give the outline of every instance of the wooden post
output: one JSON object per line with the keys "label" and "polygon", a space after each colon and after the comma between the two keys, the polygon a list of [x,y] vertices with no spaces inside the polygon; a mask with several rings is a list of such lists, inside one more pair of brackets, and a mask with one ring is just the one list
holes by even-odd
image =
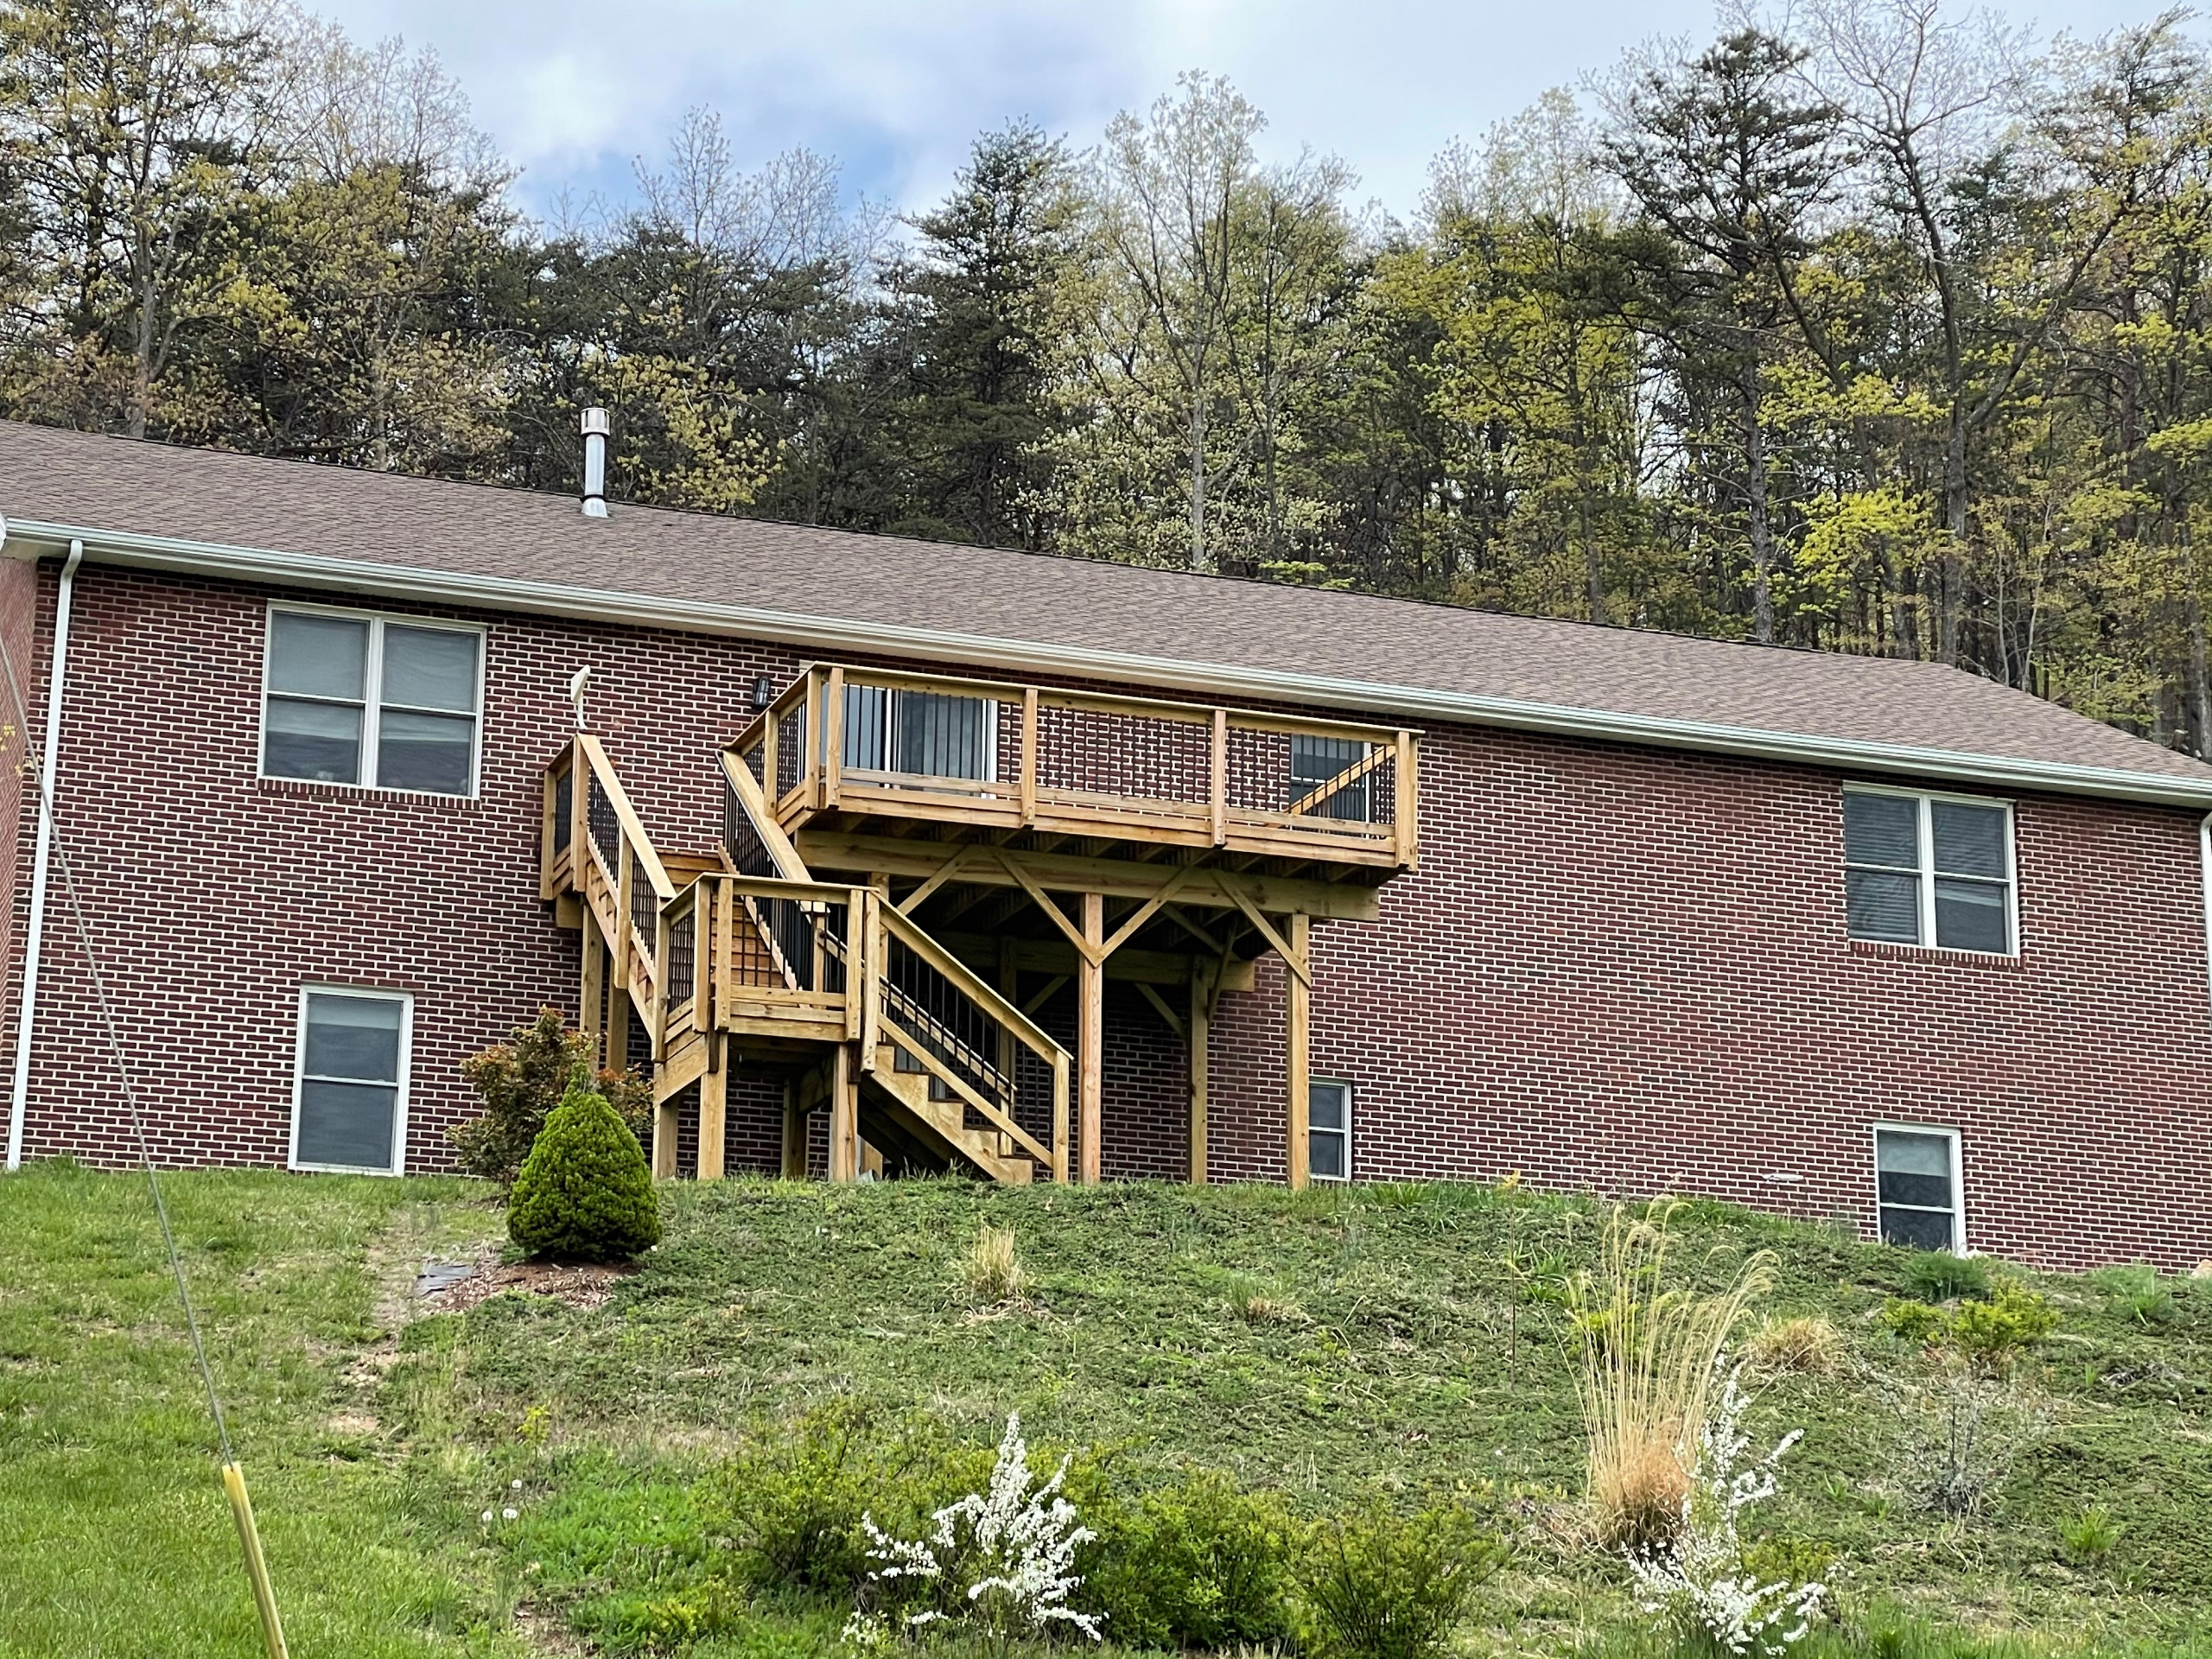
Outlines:
{"label": "wooden post", "polygon": [[840,664],[830,668],[823,690],[822,779],[818,804],[824,808],[836,808],[841,793],[844,715],[844,670]]}
{"label": "wooden post", "polygon": [[696,1174],[700,1179],[720,1179],[725,1173],[725,1141],[729,1056],[720,1033],[708,1034],[708,1070],[699,1081],[699,1125]]}
{"label": "wooden post", "polygon": [[657,1179],[672,1179],[677,1176],[677,1153],[678,1116],[674,1097],[658,1103],[655,1113],[652,1157],[653,1174]]}
{"label": "wooden post", "polygon": [[1190,1000],[1186,1027],[1189,1060],[1189,1179],[1192,1184],[1203,1185],[1207,1182],[1207,1120],[1211,963],[1194,956],[1191,962]]}
{"label": "wooden post", "polygon": [[1051,1149],[1052,1155],[1052,1179],[1058,1184],[1065,1185],[1069,1179],[1068,1147],[1069,1137],[1069,1089],[1068,1062],[1065,1051],[1056,1050],[1053,1059],[1053,1128]]}
{"label": "wooden post", "polygon": [[1019,787],[1021,825],[1026,828],[1034,825],[1036,808],[1036,783],[1039,736],[1039,694],[1036,687],[1031,686],[1024,689]]}
{"label": "wooden post", "polygon": [[1417,810],[1415,745],[1411,732],[1402,729],[1396,734],[1395,762],[1394,841],[1395,860],[1401,868],[1411,868],[1416,858]]}
{"label": "wooden post", "polygon": [[606,1065],[609,1069],[620,1072],[629,1068],[629,1031],[632,999],[626,990],[617,990],[611,999],[605,1036]]}
{"label": "wooden post", "polygon": [[1227,710],[1217,708],[1213,712],[1211,764],[1211,829],[1212,842],[1217,847],[1225,844],[1228,765]]}
{"label": "wooden post", "polygon": [[831,1181],[849,1183],[857,1179],[860,1162],[860,1137],[858,1128],[858,1077],[853,1044],[841,1042],[834,1051],[830,1098],[829,1175]]}
{"label": "wooden post", "polygon": [[579,1029],[589,1044],[589,1057],[594,1066],[601,1063],[604,1050],[602,1041],[607,1000],[604,953],[594,912],[588,902],[582,906]]}
{"label": "wooden post", "polygon": [[[1011,934],[1001,934],[998,942],[998,988],[1008,1003],[1019,1007],[1019,972],[1017,962],[1017,940]],[[1018,1063],[1017,1043],[1011,1027],[1000,1026],[995,1063],[1011,1086]]]}
{"label": "wooden post", "polygon": [[615,936],[607,942],[613,962],[612,984],[619,992],[628,986],[629,937],[632,931],[632,884],[637,874],[632,848],[626,835],[620,841],[613,896],[616,925]]}
{"label": "wooden post", "polygon": [[1310,1051],[1309,1034],[1311,990],[1305,974],[1310,969],[1310,918],[1303,912],[1291,914],[1286,941],[1292,949],[1285,964],[1287,1041],[1287,1172],[1288,1186],[1303,1190],[1309,1183]]}
{"label": "wooden post", "polygon": [[798,1101],[798,1083],[793,1079],[784,1085],[784,1111],[781,1152],[781,1175],[785,1179],[803,1180],[806,1173],[805,1116],[799,1109]]}
{"label": "wooden post", "polygon": [[1086,892],[1081,897],[1081,926],[1087,950],[1078,953],[1078,1066],[1077,1136],[1081,1180],[1087,1184],[1097,1183],[1102,1173],[1103,942],[1103,894]]}

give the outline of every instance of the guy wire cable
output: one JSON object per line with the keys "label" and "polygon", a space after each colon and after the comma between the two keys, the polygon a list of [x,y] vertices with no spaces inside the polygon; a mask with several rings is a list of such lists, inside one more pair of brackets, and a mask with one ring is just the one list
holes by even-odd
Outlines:
{"label": "guy wire cable", "polygon": [[289,1659],[242,1471],[234,1455],[223,1409],[153,1161],[135,1080],[122,1048],[118,1026],[54,803],[45,759],[30,734],[31,721],[11,652],[0,633],[0,661],[49,835],[51,847],[86,962],[97,1007],[131,1121],[141,1164],[147,1181],[200,1376],[214,1425],[222,1459],[222,1478],[239,1534],[269,1659]]}

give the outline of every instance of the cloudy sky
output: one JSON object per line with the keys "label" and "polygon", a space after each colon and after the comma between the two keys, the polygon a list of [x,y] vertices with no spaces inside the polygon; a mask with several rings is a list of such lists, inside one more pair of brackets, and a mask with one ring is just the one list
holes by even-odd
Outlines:
{"label": "cloudy sky", "polygon": [[[559,191],[626,193],[633,156],[657,156],[675,119],[695,104],[720,111],[739,159],[751,166],[796,144],[837,157],[849,188],[911,208],[938,198],[976,133],[1021,116],[1086,145],[1117,110],[1145,105],[1187,67],[1224,73],[1270,118],[1270,146],[1287,155],[1305,144],[1343,156],[1362,176],[1362,194],[1402,215],[1417,203],[1429,158],[1456,135],[1475,140],[1491,124],[1652,35],[1704,34],[1713,27],[1709,0],[324,0],[320,7],[364,41],[395,35],[433,48],[468,91],[477,120],[524,169],[522,200],[540,208]],[[2088,35],[2148,19],[2158,0],[2049,0],[2016,17]]]}

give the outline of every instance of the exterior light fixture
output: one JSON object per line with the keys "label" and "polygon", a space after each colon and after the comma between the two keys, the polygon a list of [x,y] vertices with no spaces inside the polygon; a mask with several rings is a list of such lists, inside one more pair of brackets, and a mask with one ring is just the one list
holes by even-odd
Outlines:
{"label": "exterior light fixture", "polygon": [[774,699],[774,687],[770,678],[765,673],[757,676],[752,688],[751,705],[755,713],[765,711]]}

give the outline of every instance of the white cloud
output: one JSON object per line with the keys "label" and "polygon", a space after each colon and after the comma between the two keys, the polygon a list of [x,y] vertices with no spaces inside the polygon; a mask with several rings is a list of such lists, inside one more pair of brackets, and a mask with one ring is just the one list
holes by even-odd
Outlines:
{"label": "white cloud", "polygon": [[[1364,191],[1402,214],[1418,198],[1428,158],[1454,135],[1470,137],[1652,34],[1701,33],[1713,25],[1710,0],[1096,0],[1073,5],[1033,0],[336,0],[324,8],[363,39],[396,33],[435,48],[471,95],[477,119],[525,170],[524,200],[544,203],[564,185],[622,189],[633,155],[655,156],[683,110],[703,103],[720,111],[739,158],[751,165],[800,143],[842,160],[850,186],[912,207],[938,197],[976,134],[1022,115],[1088,144],[1116,110],[1147,105],[1192,67],[1225,73],[1270,118],[1270,147],[1288,154],[1305,145],[1337,153],[1361,174]],[[2150,16],[2150,0],[2063,0],[2044,20],[2090,33]]]}

